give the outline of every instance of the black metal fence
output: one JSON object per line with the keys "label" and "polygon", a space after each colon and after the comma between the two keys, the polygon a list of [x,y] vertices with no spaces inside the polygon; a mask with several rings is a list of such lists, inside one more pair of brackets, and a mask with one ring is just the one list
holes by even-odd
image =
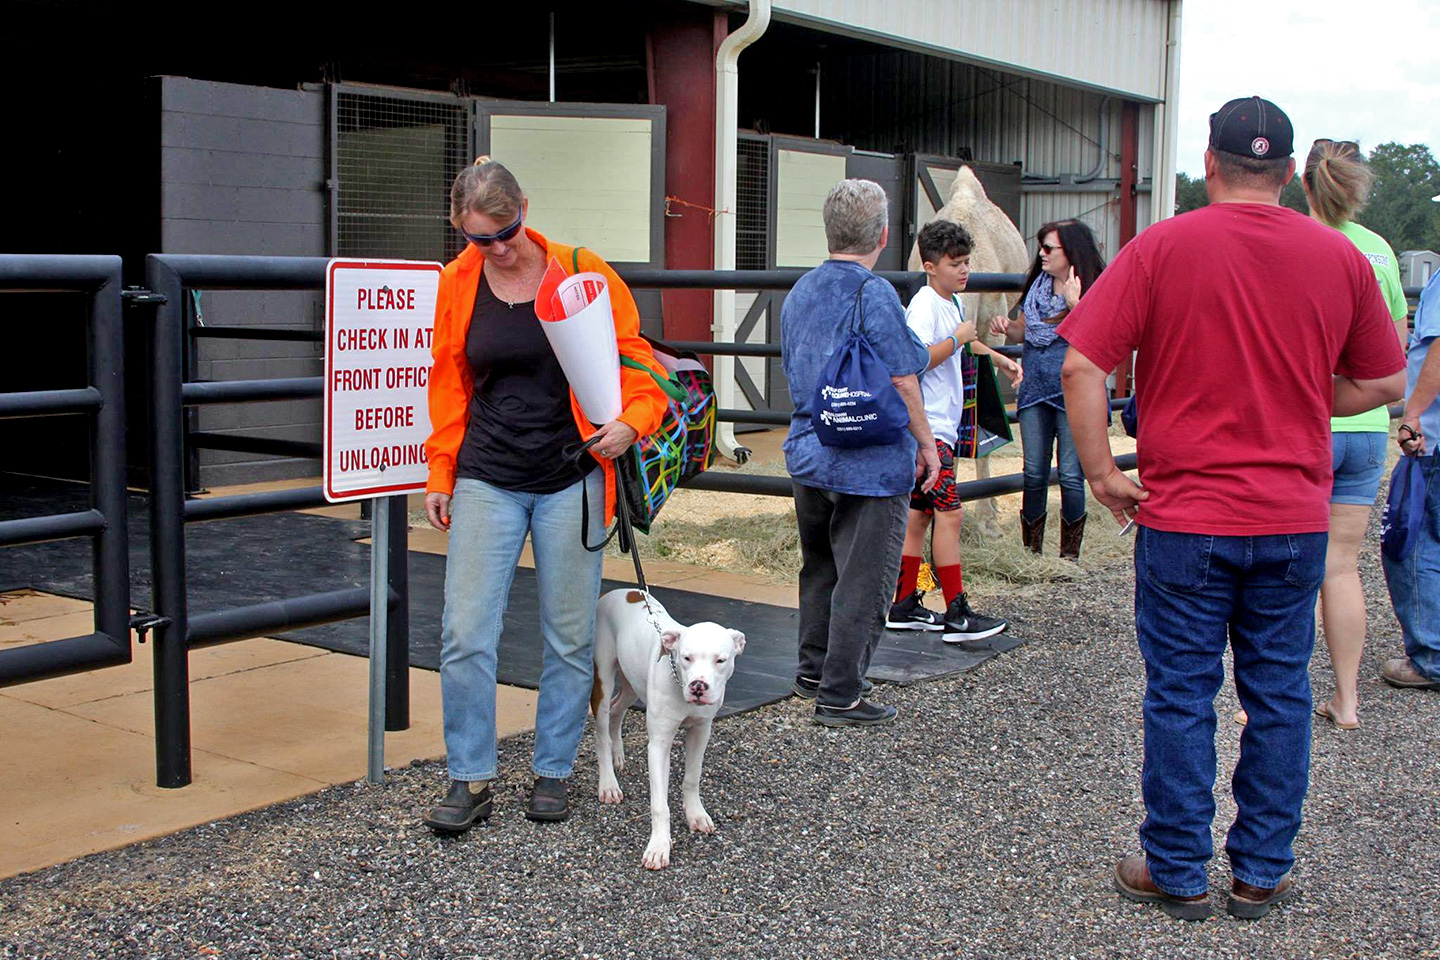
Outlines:
{"label": "black metal fence", "polygon": [[131,656],[129,625],[129,570],[126,509],[124,375],[121,258],[112,256],[0,255],[0,291],[80,294],[85,298],[89,340],[88,386],[80,388],[0,393],[0,418],[81,415],[90,417],[90,508],[82,511],[0,521],[0,548],[77,537],[91,538],[94,591],[94,629],[93,633],[0,651],[0,686],[130,662]]}
{"label": "black metal fence", "polygon": [[[201,499],[186,498],[186,470],[190,450],[203,448],[319,458],[320,443],[190,431],[185,409],[202,405],[316,398],[323,394],[323,377],[187,383],[187,359],[197,337],[318,342],[324,334],[313,330],[188,326],[182,306],[191,290],[324,290],[326,258],[151,255],[145,267],[149,290],[122,291],[119,257],[0,255],[0,291],[52,291],[85,295],[89,321],[89,387],[0,394],[0,418],[80,414],[92,416],[90,510],[0,521],[0,547],[71,537],[91,537],[94,544],[94,633],[0,652],[0,686],[130,661],[129,566],[126,537],[123,303],[148,314],[150,411],[150,532],[153,614],[135,619],[140,633],[154,629],[157,778],[161,787],[182,787],[191,781],[188,652],[194,647],[268,635],[370,614],[370,591],[363,587],[272,600],[247,606],[191,613],[186,590],[185,524],[326,506],[321,487]],[[409,726],[407,516],[405,498],[391,496],[382,507],[389,536],[386,730]],[[619,272],[634,289],[789,289],[804,270],[712,271],[632,269]],[[789,497],[790,479],[711,471],[690,482],[691,488]],[[673,345],[709,355],[777,357],[778,345],[686,342]],[[959,484],[962,500],[974,500],[1022,490],[1022,473]],[[974,274],[968,288],[979,293],[1017,291],[1024,279],[1018,274]],[[720,421],[788,424],[789,413],[722,408]],[[921,273],[883,272],[879,274],[908,296],[926,281]],[[1135,467],[1135,455],[1117,458],[1122,470]]]}

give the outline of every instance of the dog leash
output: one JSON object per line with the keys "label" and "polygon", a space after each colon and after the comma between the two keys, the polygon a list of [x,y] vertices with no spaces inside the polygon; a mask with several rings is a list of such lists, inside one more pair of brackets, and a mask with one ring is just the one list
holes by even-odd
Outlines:
{"label": "dog leash", "polygon": [[[588,496],[582,483],[582,523],[580,535],[582,546],[589,552],[599,552],[618,535],[617,545],[621,552],[631,556],[647,619],[658,637],[664,635],[658,617],[651,603],[652,598],[643,570],[633,529],[625,486],[627,480],[617,461],[614,467],[616,487],[616,525],[598,545],[592,546],[587,541],[589,522]],[[583,443],[567,447],[561,454],[576,462],[598,441],[596,436]],[[680,683],[679,673],[672,650],[670,660],[672,676]],[[658,649],[657,661],[665,656],[663,642]]]}

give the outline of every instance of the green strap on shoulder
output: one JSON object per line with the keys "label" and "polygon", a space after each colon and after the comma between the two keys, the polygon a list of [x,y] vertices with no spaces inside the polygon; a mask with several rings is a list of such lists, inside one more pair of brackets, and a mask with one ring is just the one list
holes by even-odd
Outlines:
{"label": "green strap on shoulder", "polygon": [[[667,376],[663,376],[644,364],[621,353],[619,359],[622,366],[643,371],[650,375],[660,389],[672,400],[678,403],[684,403],[690,396],[685,386],[672,378]],[[572,273],[580,272],[578,257],[581,247],[575,246],[572,253]]]}

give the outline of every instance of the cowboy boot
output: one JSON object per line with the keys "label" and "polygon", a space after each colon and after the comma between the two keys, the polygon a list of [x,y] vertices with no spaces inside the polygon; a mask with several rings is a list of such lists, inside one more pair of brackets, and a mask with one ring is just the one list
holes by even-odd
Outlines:
{"label": "cowboy boot", "polygon": [[1036,518],[1027,520],[1022,513],[1021,520],[1022,543],[1025,548],[1039,555],[1042,551],[1047,515],[1043,513]]}
{"label": "cowboy boot", "polygon": [[1061,527],[1060,558],[1078,562],[1087,517],[1083,515],[1078,520],[1068,521],[1062,518]]}

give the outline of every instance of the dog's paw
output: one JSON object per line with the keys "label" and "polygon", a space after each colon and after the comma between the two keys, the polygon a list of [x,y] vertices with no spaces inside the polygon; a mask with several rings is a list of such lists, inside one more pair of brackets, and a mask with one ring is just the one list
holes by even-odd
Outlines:
{"label": "dog's paw", "polygon": [[618,739],[613,741],[612,752],[612,758],[613,766],[616,772],[623,772],[625,765],[625,756],[623,748]]}
{"label": "dog's paw", "polygon": [[622,802],[623,798],[623,792],[618,784],[612,785],[600,784],[598,791],[598,798],[600,803],[605,804],[618,804]]}
{"label": "dog's paw", "polygon": [[692,814],[687,813],[686,817],[689,828],[692,832],[710,834],[716,831],[715,823],[703,808]]}
{"label": "dog's paw", "polygon": [[643,867],[648,870],[659,870],[669,866],[671,845],[668,839],[655,838],[651,840],[645,851],[642,860]]}

